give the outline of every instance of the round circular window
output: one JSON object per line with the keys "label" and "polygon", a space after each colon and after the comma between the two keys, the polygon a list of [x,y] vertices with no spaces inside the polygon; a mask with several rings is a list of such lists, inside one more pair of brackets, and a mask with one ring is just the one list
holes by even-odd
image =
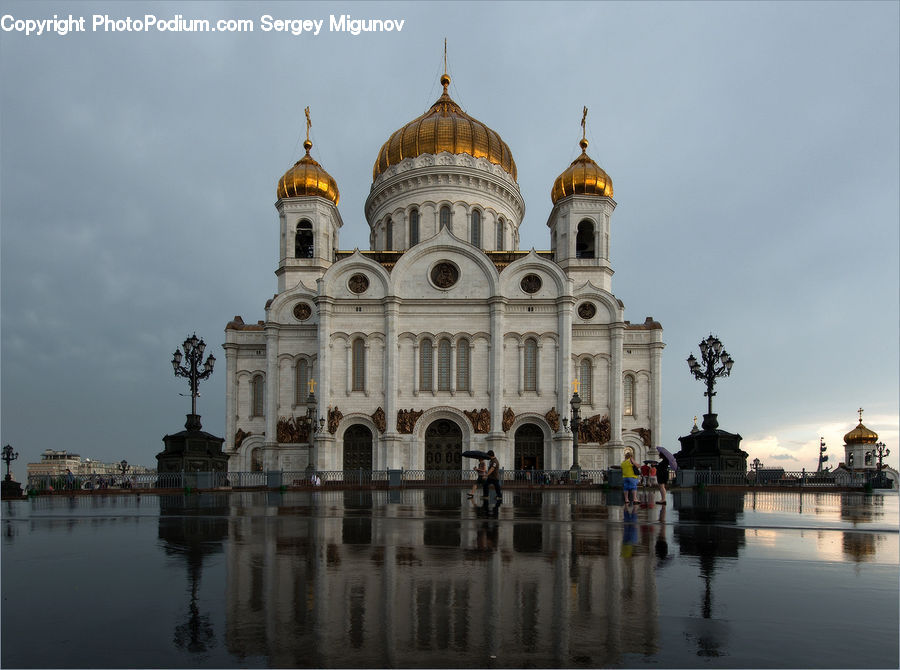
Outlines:
{"label": "round circular window", "polygon": [[294,317],[300,321],[304,321],[310,318],[311,314],[311,308],[307,303],[301,302],[295,305],[293,309],[293,313]]}
{"label": "round circular window", "polygon": [[348,282],[348,287],[350,291],[356,294],[364,293],[369,288],[369,280],[364,274],[358,273],[351,276]]}
{"label": "round circular window", "polygon": [[538,275],[532,274],[528,274],[523,277],[520,283],[522,290],[526,293],[533,294],[540,290],[542,284],[542,280]]}
{"label": "round circular window", "polygon": [[583,319],[588,320],[593,318],[596,314],[596,308],[594,304],[590,302],[584,302],[579,305],[578,310],[578,315]]}
{"label": "round circular window", "polygon": [[459,278],[459,270],[453,263],[446,262],[441,262],[434,266],[430,274],[431,280],[435,286],[442,289],[446,289],[451,287],[456,284]]}

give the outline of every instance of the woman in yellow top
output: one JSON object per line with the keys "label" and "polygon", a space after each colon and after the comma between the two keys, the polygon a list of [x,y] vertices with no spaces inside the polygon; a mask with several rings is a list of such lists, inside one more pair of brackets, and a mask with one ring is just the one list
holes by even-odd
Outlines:
{"label": "woman in yellow top", "polygon": [[[639,466],[635,460],[633,454],[629,452],[621,464],[623,476],[623,486],[624,500],[626,504],[631,503],[637,504],[637,488],[639,477]],[[631,499],[629,502],[629,492],[631,492]]]}

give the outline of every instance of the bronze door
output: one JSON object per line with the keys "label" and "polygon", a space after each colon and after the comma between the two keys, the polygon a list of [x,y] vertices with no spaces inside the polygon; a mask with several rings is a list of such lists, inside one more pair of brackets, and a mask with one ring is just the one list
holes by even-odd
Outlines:
{"label": "bronze door", "polygon": [[543,461],[544,445],[543,431],[537,426],[533,424],[525,424],[518,428],[515,434],[515,470],[544,470],[544,465]]}
{"label": "bronze door", "polygon": [[353,470],[359,470],[372,471],[372,455],[373,439],[371,431],[366,426],[354,425],[345,430],[343,442],[343,467],[344,471]]}
{"label": "bronze door", "polygon": [[427,429],[425,435],[425,470],[461,470],[462,435],[461,430],[455,423],[449,420],[441,419],[432,423]]}

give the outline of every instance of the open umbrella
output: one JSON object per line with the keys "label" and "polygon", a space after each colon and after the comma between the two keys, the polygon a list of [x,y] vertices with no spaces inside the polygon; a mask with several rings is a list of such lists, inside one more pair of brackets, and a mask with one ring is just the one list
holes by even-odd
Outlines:
{"label": "open umbrella", "polygon": [[675,457],[666,448],[659,446],[655,447],[659,453],[668,460],[671,469],[676,471],[678,466]]}
{"label": "open umbrella", "polygon": [[470,450],[462,452],[461,456],[468,458],[475,458],[489,460],[490,456],[486,452],[478,450]]}

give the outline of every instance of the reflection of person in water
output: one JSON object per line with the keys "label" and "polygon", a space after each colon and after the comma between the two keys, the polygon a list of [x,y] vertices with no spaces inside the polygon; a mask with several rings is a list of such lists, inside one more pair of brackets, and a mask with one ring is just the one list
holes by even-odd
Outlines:
{"label": "reflection of person in water", "polygon": [[634,547],[638,541],[637,512],[627,505],[623,508],[624,512],[623,535],[621,554],[622,557],[629,558],[633,555]]}

